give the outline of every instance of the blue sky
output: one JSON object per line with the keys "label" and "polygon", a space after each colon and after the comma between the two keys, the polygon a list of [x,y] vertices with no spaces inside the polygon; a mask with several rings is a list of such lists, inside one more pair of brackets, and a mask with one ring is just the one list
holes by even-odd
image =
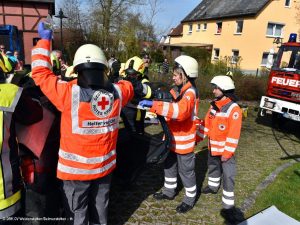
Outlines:
{"label": "blue sky", "polygon": [[200,0],[162,0],[161,3],[162,12],[158,13],[156,21],[157,25],[163,24],[162,25],[161,27],[166,28],[172,28],[177,26],[180,22],[183,19],[202,1]]}
{"label": "blue sky", "polygon": [[[185,16],[195,8],[201,1],[202,0],[160,0],[160,3],[159,8],[161,9],[155,18],[156,18],[154,22],[156,27],[159,31],[169,31],[170,28],[176,27]],[[57,7],[59,7],[61,2],[61,0],[56,0]],[[84,1],[86,0],[81,0]]]}

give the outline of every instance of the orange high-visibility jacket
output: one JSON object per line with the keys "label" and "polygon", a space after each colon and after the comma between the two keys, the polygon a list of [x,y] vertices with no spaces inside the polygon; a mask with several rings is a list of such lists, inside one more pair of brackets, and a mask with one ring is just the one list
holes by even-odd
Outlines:
{"label": "orange high-visibility jacket", "polygon": [[99,90],[95,91],[82,88],[74,82],[66,82],[62,81],[51,71],[50,52],[50,41],[44,40],[40,40],[37,45],[32,51],[32,77],[37,85],[39,85],[42,91],[61,113],[61,133],[59,155],[59,159],[57,169],[57,177],[63,180],[90,180],[105,176],[111,173],[116,166],[116,146],[119,123],[119,117],[121,109],[134,96],[133,88],[130,82],[122,81],[114,85],[114,94],[103,90]]}
{"label": "orange high-visibility jacket", "polygon": [[188,83],[184,85],[179,94],[175,89],[171,89],[170,93],[171,93],[173,98],[173,102],[153,101],[153,105],[150,110],[150,111],[162,116],[166,117],[167,123],[173,138],[171,150],[179,154],[185,154],[193,152],[195,144],[196,136],[196,116],[198,112],[199,99],[197,97],[195,87],[194,89],[189,81]]}
{"label": "orange high-visibility jacket", "polygon": [[233,156],[237,147],[240,135],[242,120],[242,113],[240,107],[235,103],[228,98],[218,101],[214,101],[219,110],[216,110],[211,106],[206,115],[204,123],[204,128],[201,124],[200,131],[202,126],[202,134],[203,132],[205,137],[207,134],[209,141],[209,148],[213,156],[223,156],[229,158]]}

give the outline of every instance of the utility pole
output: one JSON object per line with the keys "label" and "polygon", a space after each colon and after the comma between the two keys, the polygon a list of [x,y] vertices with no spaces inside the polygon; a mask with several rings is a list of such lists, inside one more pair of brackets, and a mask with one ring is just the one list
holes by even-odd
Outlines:
{"label": "utility pole", "polygon": [[60,37],[61,41],[60,39],[61,43],[60,42],[61,46],[61,52],[63,52],[63,38],[62,23],[63,19],[69,18],[67,17],[63,14],[63,12],[61,8],[60,9],[58,15],[55,15],[55,17],[60,19]]}

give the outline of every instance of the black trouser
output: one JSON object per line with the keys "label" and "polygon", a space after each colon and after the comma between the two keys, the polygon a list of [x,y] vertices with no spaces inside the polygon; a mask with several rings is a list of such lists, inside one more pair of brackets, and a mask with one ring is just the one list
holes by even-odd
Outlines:
{"label": "black trouser", "polygon": [[[28,216],[41,218],[45,217],[46,218],[56,218],[61,217],[62,205],[62,200],[61,181],[54,176],[49,175],[46,173],[36,173],[35,179],[35,183],[31,185],[28,185],[26,196],[27,196],[26,211]],[[45,219],[44,221],[42,218],[38,224],[43,225],[53,225],[58,224],[63,222],[61,221],[57,221],[49,219],[49,220]]]}

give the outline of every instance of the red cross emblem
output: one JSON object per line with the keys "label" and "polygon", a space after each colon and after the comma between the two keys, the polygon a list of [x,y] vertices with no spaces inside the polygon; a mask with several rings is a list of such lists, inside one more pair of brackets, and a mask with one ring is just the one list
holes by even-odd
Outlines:
{"label": "red cross emblem", "polygon": [[112,111],[114,101],[114,97],[112,93],[110,93],[107,91],[100,89],[94,93],[92,98],[91,101],[91,109],[94,115],[100,118],[103,118],[108,116]]}
{"label": "red cross emblem", "polygon": [[108,102],[104,96],[102,96],[101,101],[100,101],[97,103],[99,107],[100,105],[102,111],[103,110],[104,110],[109,103],[109,100]]}

